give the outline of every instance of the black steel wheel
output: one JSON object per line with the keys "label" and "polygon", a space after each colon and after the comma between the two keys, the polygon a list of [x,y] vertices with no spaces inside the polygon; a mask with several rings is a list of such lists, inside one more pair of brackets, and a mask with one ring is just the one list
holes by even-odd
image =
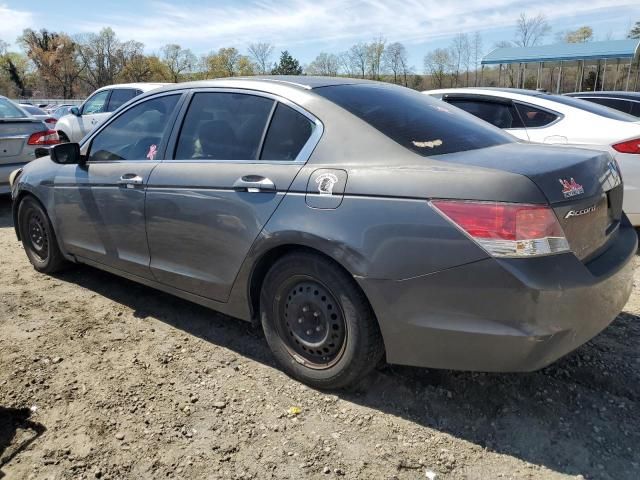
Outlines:
{"label": "black steel wheel", "polygon": [[260,302],[262,323],[267,341],[276,358],[285,371],[294,377],[312,386],[323,389],[338,389],[355,385],[378,364],[384,353],[384,348],[377,321],[366,298],[351,276],[335,263],[317,254],[304,252],[297,252],[284,256],[273,265],[264,279]]}
{"label": "black steel wheel", "polygon": [[67,264],[58,246],[54,231],[52,227],[49,219],[45,211],[37,200],[30,196],[26,196],[20,202],[18,209],[18,223],[21,239],[26,253],[30,261],[36,270],[45,273],[52,273],[61,269]]}

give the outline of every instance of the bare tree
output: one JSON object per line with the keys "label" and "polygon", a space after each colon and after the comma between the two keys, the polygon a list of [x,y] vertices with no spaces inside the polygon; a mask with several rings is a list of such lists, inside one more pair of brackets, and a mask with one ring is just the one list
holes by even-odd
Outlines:
{"label": "bare tree", "polygon": [[364,43],[359,43],[352,46],[348,52],[349,62],[351,66],[351,70],[357,75],[361,76],[361,78],[365,78],[367,73],[369,49],[368,45]]}
{"label": "bare tree", "polygon": [[483,40],[481,35],[479,32],[475,32],[471,44],[471,50],[474,64],[474,86],[478,86],[478,71],[481,67],[480,63],[483,55]]}
{"label": "bare tree", "polygon": [[426,73],[431,75],[433,86],[436,88],[443,88],[444,84],[452,63],[450,54],[450,50],[439,48],[427,54],[424,59],[424,69]]}
{"label": "bare tree", "polygon": [[249,54],[256,66],[259,74],[266,74],[270,72],[271,59],[274,49],[273,44],[262,42],[260,43],[253,43],[249,45],[248,50]]}
{"label": "bare tree", "polygon": [[394,42],[387,46],[384,52],[383,59],[383,64],[385,69],[393,74],[393,82],[398,83],[399,76],[403,78],[403,84],[407,86],[408,58],[406,49],[402,43]]}
{"label": "bare tree", "polygon": [[174,44],[167,44],[161,49],[162,53],[162,60],[168,68],[172,81],[176,83],[180,81],[181,74],[191,71],[197,63],[197,57],[188,49],[182,49],[180,45]]}
{"label": "bare tree", "polygon": [[460,73],[461,69],[463,68],[466,60],[468,63],[469,51],[469,40],[467,34],[458,34],[453,38],[450,50],[450,55],[452,63],[455,86],[458,86]]}
{"label": "bare tree", "polygon": [[522,12],[517,20],[516,33],[514,41],[516,45],[523,47],[535,46],[546,36],[550,33],[551,29],[544,14],[540,13],[533,17],[527,17],[527,13]]}
{"label": "bare tree", "polygon": [[321,52],[309,65],[306,70],[308,74],[314,75],[333,76],[337,76],[340,68],[340,60],[337,55],[323,52]]}
{"label": "bare tree", "polygon": [[376,80],[380,79],[380,75],[382,70],[382,62],[386,41],[383,37],[378,37],[371,42],[367,47],[367,69],[371,78]]}

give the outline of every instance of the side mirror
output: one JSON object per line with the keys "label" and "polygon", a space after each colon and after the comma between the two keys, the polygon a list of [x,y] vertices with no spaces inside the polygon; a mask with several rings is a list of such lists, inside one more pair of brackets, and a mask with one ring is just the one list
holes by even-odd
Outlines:
{"label": "side mirror", "polygon": [[78,164],[82,163],[81,161],[80,148],[78,143],[64,143],[55,145],[50,149],[49,154],[53,162],[59,164]]}
{"label": "side mirror", "polygon": [[69,109],[69,113],[70,113],[76,116],[81,116],[81,113],[79,108],[74,106]]}

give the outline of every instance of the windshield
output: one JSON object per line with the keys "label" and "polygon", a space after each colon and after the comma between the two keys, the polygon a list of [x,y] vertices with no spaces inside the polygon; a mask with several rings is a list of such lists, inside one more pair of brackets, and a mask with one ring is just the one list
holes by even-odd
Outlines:
{"label": "windshield", "polygon": [[4,98],[0,98],[0,119],[23,118],[27,118],[27,116],[23,110],[22,110],[12,102]]}
{"label": "windshield", "polygon": [[588,101],[576,98],[565,96],[556,95],[552,96],[549,96],[548,99],[559,103],[611,119],[628,122],[637,122],[638,118],[611,108]]}
{"label": "windshield", "polygon": [[373,84],[352,84],[316,88],[314,92],[335,103],[366,122],[397,143],[422,156],[428,156],[452,153],[489,147],[514,142],[513,137],[465,112],[433,98],[407,88]]}

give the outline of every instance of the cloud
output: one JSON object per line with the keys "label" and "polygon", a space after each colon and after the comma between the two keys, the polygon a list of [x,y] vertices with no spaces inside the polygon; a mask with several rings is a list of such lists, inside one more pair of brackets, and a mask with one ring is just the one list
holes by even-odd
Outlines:
{"label": "cloud", "polygon": [[33,15],[31,12],[18,10],[10,8],[5,4],[0,3],[0,39],[12,44],[25,28],[31,27],[33,23]]}
{"label": "cloud", "polygon": [[144,42],[149,49],[156,49],[167,43],[179,43],[199,51],[231,45],[243,46],[256,41],[267,41],[280,46],[294,46],[300,44],[321,44],[328,49],[335,47],[347,48],[350,44],[380,35],[391,41],[401,41],[410,45],[448,37],[460,32],[482,31],[513,27],[519,12],[529,10],[532,14],[543,12],[552,20],[589,15],[597,15],[605,9],[610,13],[622,8],[637,8],[637,3],[626,0],[594,0],[590,2],[567,0],[563,2],[540,0],[532,10],[529,2],[510,0],[472,0],[460,1],[424,0],[326,0],[322,2],[307,0],[253,0],[246,2],[230,2],[215,6],[178,5],[155,1],[150,2],[144,7],[145,16],[107,16],[75,26],[84,31],[95,31],[106,25],[111,25],[121,38],[132,38]]}

